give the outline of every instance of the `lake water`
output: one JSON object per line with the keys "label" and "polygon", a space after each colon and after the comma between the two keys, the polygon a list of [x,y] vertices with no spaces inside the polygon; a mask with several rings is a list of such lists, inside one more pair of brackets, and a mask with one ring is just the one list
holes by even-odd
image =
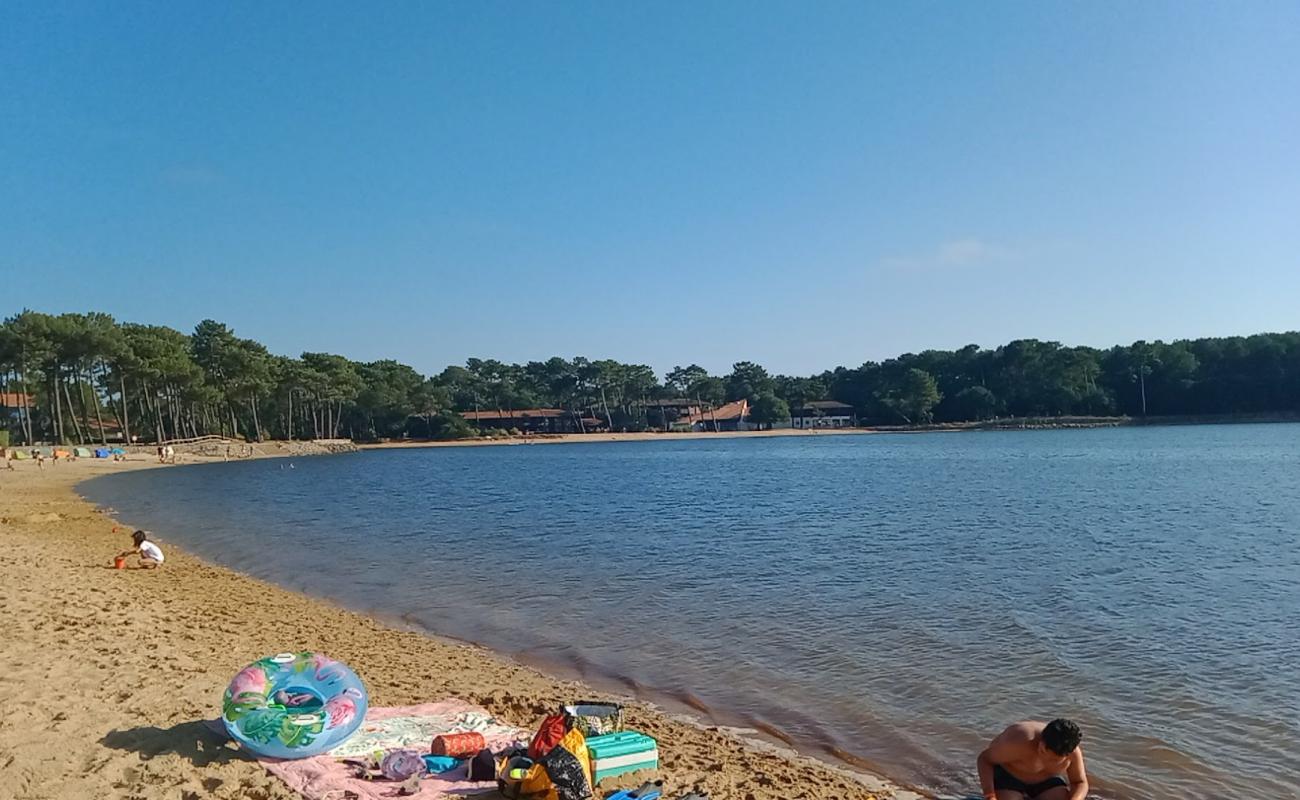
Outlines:
{"label": "lake water", "polygon": [[1110,798],[1300,798],[1300,424],[991,433],[805,437],[404,450],[296,460],[235,463],[111,476],[82,486],[83,494],[197,554],[256,576],[425,627],[648,697],[687,703],[719,721],[770,728],[808,752],[868,763],[905,782],[949,796],[978,790],[972,764],[984,741],[1014,719],[1071,716],[1081,724],[1098,795]]}

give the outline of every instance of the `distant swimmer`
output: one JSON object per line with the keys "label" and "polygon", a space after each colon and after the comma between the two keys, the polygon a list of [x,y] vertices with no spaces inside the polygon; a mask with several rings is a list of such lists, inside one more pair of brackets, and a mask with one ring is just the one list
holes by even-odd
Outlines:
{"label": "distant swimmer", "polygon": [[985,800],[1085,800],[1089,790],[1081,744],[1082,735],[1078,726],[1070,720],[1056,719],[1049,723],[1024,721],[1013,724],[992,740],[977,760],[979,779]]}

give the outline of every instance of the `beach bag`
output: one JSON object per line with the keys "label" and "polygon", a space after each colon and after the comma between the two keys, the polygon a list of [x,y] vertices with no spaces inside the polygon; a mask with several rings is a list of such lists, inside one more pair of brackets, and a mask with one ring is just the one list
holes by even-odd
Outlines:
{"label": "beach bag", "polygon": [[551,782],[554,793],[548,800],[593,800],[592,780],[589,755],[584,736],[580,730],[575,729],[569,731],[559,743],[540,761]]}
{"label": "beach bag", "polygon": [[516,756],[503,759],[497,773],[497,783],[500,794],[509,800],[554,800],[553,787],[549,776],[543,765],[523,756]]}
{"label": "beach bag", "polygon": [[569,705],[563,706],[562,710],[569,727],[581,730],[585,737],[598,736],[621,732],[623,728],[623,706],[615,703],[588,701],[581,701]]}
{"label": "beach bag", "polygon": [[540,725],[528,748],[528,756],[535,760],[541,759],[551,751],[564,737],[569,730],[568,720],[564,714],[548,715]]}
{"label": "beach bag", "polygon": [[488,782],[496,780],[497,774],[497,768],[495,756],[490,749],[485,748],[467,762],[467,769],[466,780],[470,782]]}
{"label": "beach bag", "polygon": [[538,761],[518,756],[505,759],[498,774],[498,789],[508,800],[594,800],[591,777],[589,754],[581,731],[573,730],[566,733],[559,743],[552,747],[546,756]]}
{"label": "beach bag", "polygon": [[445,734],[437,736],[432,740],[430,752],[434,755],[451,757],[461,759],[468,758],[476,754],[486,747],[485,739],[481,733],[472,731],[461,733]]}

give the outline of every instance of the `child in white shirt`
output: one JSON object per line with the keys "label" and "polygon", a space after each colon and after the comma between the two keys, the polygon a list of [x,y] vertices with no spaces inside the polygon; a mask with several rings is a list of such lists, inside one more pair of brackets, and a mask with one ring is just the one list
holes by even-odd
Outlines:
{"label": "child in white shirt", "polygon": [[164,558],[162,551],[154,542],[148,540],[145,530],[136,530],[133,535],[134,548],[120,553],[118,557],[124,557],[134,554],[139,554],[139,568],[152,569],[162,565]]}

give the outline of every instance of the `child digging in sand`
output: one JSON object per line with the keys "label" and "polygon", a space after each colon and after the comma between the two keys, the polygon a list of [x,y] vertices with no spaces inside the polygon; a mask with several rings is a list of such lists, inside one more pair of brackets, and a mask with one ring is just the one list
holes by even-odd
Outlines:
{"label": "child digging in sand", "polygon": [[133,535],[134,547],[119,554],[117,558],[123,558],[138,553],[140,568],[152,569],[161,566],[164,560],[163,553],[155,543],[147,539],[147,533],[142,530],[136,530]]}

